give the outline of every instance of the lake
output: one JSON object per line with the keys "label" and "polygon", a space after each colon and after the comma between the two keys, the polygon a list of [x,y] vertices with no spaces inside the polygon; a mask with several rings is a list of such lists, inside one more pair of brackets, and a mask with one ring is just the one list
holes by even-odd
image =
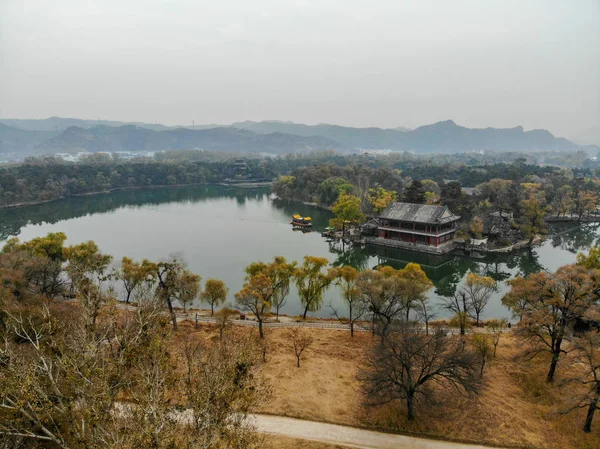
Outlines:
{"label": "lake", "polygon": [[[233,294],[242,288],[245,267],[253,261],[270,261],[277,255],[301,262],[304,255],[325,257],[335,266],[350,264],[363,270],[382,264],[400,268],[410,262],[419,263],[435,285],[430,294],[432,302],[439,305],[445,295],[450,297],[469,271],[492,276],[499,281],[500,291],[494,295],[484,312],[483,317],[509,317],[509,312],[499,301],[506,290],[505,281],[512,277],[542,270],[553,271],[562,265],[574,262],[578,252],[586,251],[599,240],[599,224],[554,226],[548,239],[540,247],[508,254],[488,255],[478,259],[451,255],[437,256],[374,246],[355,248],[327,243],[320,233],[327,225],[332,213],[316,207],[273,198],[268,189],[249,189],[220,186],[188,186],[131,190],[89,196],[75,197],[33,206],[0,210],[0,243],[14,235],[24,241],[53,232],[65,232],[70,245],[93,239],[103,252],[113,255],[118,262],[124,255],[137,259],[146,258],[157,261],[175,252],[182,252],[191,270],[204,278],[221,278],[229,287],[229,303],[234,303]],[[330,304],[343,314],[345,310],[336,287],[327,291],[323,308],[312,316],[331,317]],[[289,221],[294,213],[312,217],[314,232],[292,231]],[[303,311],[296,292],[293,288],[286,305],[281,312],[297,316]],[[438,305],[437,312],[440,317],[449,315]]]}

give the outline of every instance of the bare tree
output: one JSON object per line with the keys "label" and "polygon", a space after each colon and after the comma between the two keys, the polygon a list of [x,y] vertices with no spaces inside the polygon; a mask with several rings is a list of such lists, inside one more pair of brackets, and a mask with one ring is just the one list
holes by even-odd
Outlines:
{"label": "bare tree", "polygon": [[592,424],[595,413],[599,406],[600,400],[600,332],[593,330],[579,337],[574,340],[573,362],[583,368],[580,376],[571,380],[586,387],[586,393],[573,396],[574,404],[569,409],[569,411],[579,408],[587,408],[586,418],[583,427],[584,432],[591,432]]}
{"label": "bare tree", "polygon": [[293,342],[294,352],[297,359],[297,367],[300,368],[300,361],[302,353],[312,344],[313,340],[311,336],[307,332],[307,331],[299,327],[294,327],[289,333],[290,338]]}
{"label": "bare tree", "polygon": [[404,323],[394,325],[386,334],[382,345],[376,347],[362,376],[364,389],[370,405],[374,405],[400,401],[406,405],[408,420],[414,420],[417,402],[431,397],[435,390],[429,387],[432,382],[444,387],[466,392],[477,392],[480,386],[480,379],[478,375],[478,360],[474,353],[465,349],[461,341],[438,332],[432,335],[424,335],[421,326]]}
{"label": "bare tree", "polygon": [[216,322],[216,325],[219,330],[219,334],[221,339],[223,338],[223,332],[231,327],[234,317],[238,316],[239,314],[238,310],[227,308],[226,307],[219,310],[214,314]]}
{"label": "bare tree", "polygon": [[478,357],[480,361],[480,377],[483,378],[485,364],[489,361],[492,356],[492,349],[490,345],[490,340],[488,336],[484,334],[478,333],[472,336],[470,343],[475,353]]}

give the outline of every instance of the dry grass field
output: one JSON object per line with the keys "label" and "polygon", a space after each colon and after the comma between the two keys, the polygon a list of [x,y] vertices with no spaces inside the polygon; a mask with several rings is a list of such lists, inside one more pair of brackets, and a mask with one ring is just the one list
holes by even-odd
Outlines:
{"label": "dry grass field", "polygon": [[[600,449],[600,416],[596,416],[592,433],[586,435],[581,429],[586,410],[563,414],[566,401],[573,394],[571,385],[564,382],[568,367],[560,365],[555,386],[544,383],[547,365],[544,360],[526,361],[518,357],[522,350],[520,342],[514,336],[502,336],[497,355],[485,372],[486,386],[478,396],[464,397],[451,392],[440,392],[437,403],[421,406],[414,422],[406,421],[402,404],[390,404],[384,407],[368,408],[363,405],[363,398],[357,377],[370,350],[378,341],[365,332],[358,332],[353,339],[346,331],[309,329],[314,341],[302,356],[301,368],[297,368],[293,349],[287,329],[266,329],[268,343],[267,362],[262,371],[272,387],[272,399],[261,406],[258,412],[333,423],[367,427],[444,439],[511,447],[566,449]],[[191,323],[181,323],[179,336],[186,334],[205,342],[213,341],[218,338],[218,331],[210,325],[203,325],[196,331]],[[295,446],[294,439],[273,447],[332,447],[328,446],[310,446],[307,441]],[[234,328],[228,332],[257,334],[256,329]]]}

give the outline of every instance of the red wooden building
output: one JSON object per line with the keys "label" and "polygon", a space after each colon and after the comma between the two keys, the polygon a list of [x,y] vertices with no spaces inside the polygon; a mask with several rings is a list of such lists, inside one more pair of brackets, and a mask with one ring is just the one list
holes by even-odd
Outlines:
{"label": "red wooden building", "polygon": [[437,247],[453,240],[457,227],[457,223],[460,217],[452,213],[447,206],[440,206],[395,202],[389,205],[382,213],[379,218],[378,235],[381,238]]}

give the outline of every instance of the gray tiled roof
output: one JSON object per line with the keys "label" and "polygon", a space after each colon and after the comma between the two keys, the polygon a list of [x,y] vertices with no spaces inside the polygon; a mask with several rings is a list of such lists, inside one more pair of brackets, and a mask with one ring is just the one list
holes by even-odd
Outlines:
{"label": "gray tiled roof", "polygon": [[447,206],[439,206],[397,202],[393,202],[381,213],[380,218],[410,222],[436,224],[442,224],[458,220],[460,217],[452,213]]}

